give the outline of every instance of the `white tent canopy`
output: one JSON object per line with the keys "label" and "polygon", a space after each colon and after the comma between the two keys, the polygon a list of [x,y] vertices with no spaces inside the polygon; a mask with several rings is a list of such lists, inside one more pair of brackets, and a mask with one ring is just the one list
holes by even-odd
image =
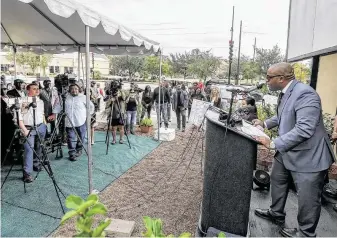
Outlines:
{"label": "white tent canopy", "polygon": [[39,54],[43,54],[47,53],[52,54],[78,52],[79,48],[81,52],[85,52],[85,30],[84,25],[91,27],[90,32],[90,52],[101,54],[122,55],[141,55],[154,54],[159,51],[159,43],[155,42],[144,37],[130,29],[88,8],[80,3],[73,0],[1,0],[1,48],[12,46],[14,45],[18,51],[31,51]]}

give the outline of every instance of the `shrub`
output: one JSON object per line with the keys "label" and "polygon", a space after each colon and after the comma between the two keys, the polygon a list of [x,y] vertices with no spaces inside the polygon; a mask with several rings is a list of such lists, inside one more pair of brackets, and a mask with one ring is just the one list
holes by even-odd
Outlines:
{"label": "shrub", "polygon": [[[276,108],[273,108],[275,107],[268,104],[266,105],[258,105],[257,108],[257,115],[259,120],[264,121],[267,119],[272,117],[272,116],[276,115]],[[278,134],[276,128],[270,129],[272,130],[265,129],[265,133],[271,138],[276,138]]]}
{"label": "shrub", "polygon": [[153,126],[153,124],[152,119],[148,118],[145,118],[141,121],[140,126],[145,126],[149,127]]}

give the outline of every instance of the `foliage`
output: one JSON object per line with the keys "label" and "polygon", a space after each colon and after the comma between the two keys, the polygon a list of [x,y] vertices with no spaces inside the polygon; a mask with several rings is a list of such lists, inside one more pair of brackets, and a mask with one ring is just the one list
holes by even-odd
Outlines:
{"label": "foliage", "polygon": [[272,65],[283,61],[284,60],[284,56],[282,55],[281,50],[278,46],[279,45],[275,45],[272,49],[268,49],[258,48],[256,50],[256,60],[255,60],[258,66],[258,74],[261,75],[266,75],[268,68]]}
{"label": "foliage", "polygon": [[110,57],[112,56],[109,57],[110,63],[110,68],[114,73],[115,75],[128,74],[130,79],[135,76],[137,72],[139,73],[143,71],[144,67],[144,59],[143,57],[121,56]]}
{"label": "foliage", "polygon": [[145,118],[140,122],[140,126],[145,126],[149,127],[153,126],[153,123],[151,118]]}
{"label": "foliage", "polygon": [[301,81],[303,83],[307,83],[309,78],[311,74],[311,70],[307,65],[298,62],[293,64],[294,72],[297,80]]}
{"label": "foliage", "polygon": [[43,72],[43,76],[46,76],[46,69],[51,61],[53,57],[52,55],[46,54],[45,55],[41,55],[41,61],[38,63],[40,63],[39,67],[40,66]]}
{"label": "foliage", "polygon": [[[163,224],[163,222],[159,219],[152,218],[145,216],[143,219],[146,230],[146,231],[142,233],[142,236],[145,237],[176,237],[173,235],[166,236],[163,232],[162,230]],[[178,237],[185,238],[191,237],[191,234],[189,233],[183,233]]]}
{"label": "foliage", "polygon": [[226,236],[224,232],[220,232],[217,237],[221,238],[225,238]]}
{"label": "foliage", "polygon": [[94,79],[96,80],[100,80],[102,77],[102,75],[100,71],[96,70],[94,70]]}
{"label": "foliage", "polygon": [[216,72],[220,65],[221,64],[220,59],[214,56],[208,51],[203,52],[198,49],[192,51],[191,62],[187,67],[188,72],[192,75],[196,76],[200,79],[206,81],[207,77],[213,76]]}
{"label": "foliage", "polygon": [[76,224],[77,234],[74,236],[79,237],[104,237],[105,235],[104,230],[108,227],[111,222],[110,218],[103,221],[100,221],[98,225],[93,229],[94,215],[102,215],[107,216],[107,209],[103,204],[99,202],[99,197],[95,194],[90,194],[85,201],[81,197],[73,195],[69,195],[66,199],[65,203],[67,208],[73,209],[69,211],[62,217],[61,224],[62,225],[68,220],[74,217],[77,217]]}
{"label": "foliage", "polygon": [[[274,107],[268,104],[266,105],[258,105],[257,108],[257,115],[259,120],[264,121],[269,118],[270,118],[275,115],[276,115],[276,108],[272,108]],[[265,129],[265,133],[271,138],[276,138],[278,134],[277,135],[277,130],[276,128],[270,129],[272,130]]]}
{"label": "foliage", "polygon": [[326,130],[329,136],[331,136],[333,132],[334,126],[334,118],[331,114],[327,113],[324,113],[323,116],[323,122]]}

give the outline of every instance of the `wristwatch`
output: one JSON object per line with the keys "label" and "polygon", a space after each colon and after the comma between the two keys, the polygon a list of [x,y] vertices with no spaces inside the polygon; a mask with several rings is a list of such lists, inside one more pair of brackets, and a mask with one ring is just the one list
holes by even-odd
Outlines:
{"label": "wristwatch", "polygon": [[275,145],[273,141],[271,141],[269,146],[271,150],[275,150]]}

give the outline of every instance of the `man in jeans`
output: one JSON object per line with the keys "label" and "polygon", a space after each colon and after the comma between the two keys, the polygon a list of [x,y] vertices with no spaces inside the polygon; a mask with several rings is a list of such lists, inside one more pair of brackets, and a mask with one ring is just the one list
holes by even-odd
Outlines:
{"label": "man in jeans", "polygon": [[[160,92],[160,101],[159,98],[159,87],[155,88],[153,95],[153,99],[151,100],[156,103],[157,119],[158,120],[162,120],[161,119],[161,113],[164,119],[165,129],[169,128],[168,127],[167,108],[167,104],[169,104],[171,102],[169,92],[166,87],[165,89],[164,83],[161,83]],[[160,127],[162,123],[161,121],[160,121]]]}
{"label": "man in jeans", "polygon": [[177,122],[177,130],[180,130],[181,128],[181,116],[182,118],[182,129],[183,133],[185,131],[186,123],[186,111],[188,107],[189,97],[187,91],[181,89],[181,85],[177,85],[176,90],[173,95],[172,106],[172,110],[176,112]]}
{"label": "man in jeans", "polygon": [[[79,86],[75,84],[71,84],[69,88],[69,93],[66,98],[65,105],[65,111],[69,117],[66,117],[65,123],[67,135],[67,141],[69,152],[69,159],[72,161],[76,161],[77,157],[81,156],[84,141],[87,128],[86,127],[86,122],[87,116],[86,109],[90,110],[90,114],[94,114],[94,106],[92,102],[87,107],[86,100],[86,96],[82,94],[79,94]],[[76,131],[75,133],[74,128]]]}

